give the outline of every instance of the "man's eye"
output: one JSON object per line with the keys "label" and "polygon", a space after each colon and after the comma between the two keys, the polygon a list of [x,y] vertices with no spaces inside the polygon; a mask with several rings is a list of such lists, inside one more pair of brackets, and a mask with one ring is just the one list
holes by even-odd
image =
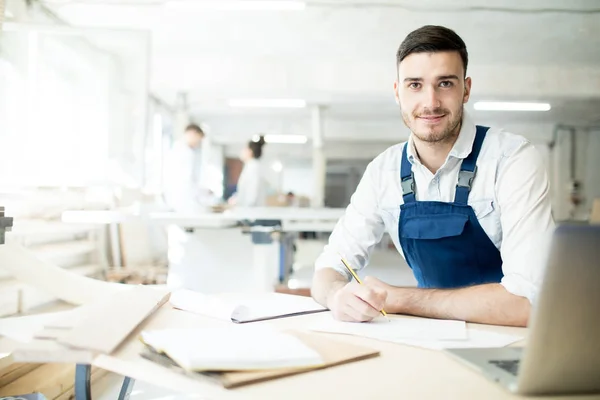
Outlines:
{"label": "man's eye", "polygon": [[454,84],[450,81],[443,81],[441,82],[440,83],[440,87],[447,88],[452,86]]}
{"label": "man's eye", "polygon": [[409,88],[414,89],[418,89],[420,87],[420,83],[417,82],[413,82],[409,84]]}

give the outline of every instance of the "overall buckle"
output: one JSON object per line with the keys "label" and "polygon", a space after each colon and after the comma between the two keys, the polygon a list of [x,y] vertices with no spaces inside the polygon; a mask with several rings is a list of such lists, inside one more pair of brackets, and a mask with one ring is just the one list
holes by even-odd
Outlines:
{"label": "overall buckle", "polygon": [[473,181],[477,171],[477,167],[475,167],[474,171],[460,170],[459,173],[457,187],[465,187],[469,189],[470,190],[472,186]]}

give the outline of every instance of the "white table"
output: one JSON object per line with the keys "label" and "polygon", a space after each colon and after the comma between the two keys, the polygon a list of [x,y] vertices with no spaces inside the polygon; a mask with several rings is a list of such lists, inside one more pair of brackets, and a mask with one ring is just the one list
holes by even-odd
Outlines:
{"label": "white table", "polygon": [[[261,207],[253,208],[236,208],[220,213],[207,212],[190,214],[170,212],[156,212],[145,214],[137,214],[129,210],[99,211],[64,211],[62,221],[70,223],[102,223],[111,225],[136,220],[166,226],[168,234],[169,284],[171,288],[183,287],[208,293],[218,293],[224,291],[272,291],[276,284],[285,282],[293,260],[292,251],[293,239],[289,233],[303,231],[330,232],[346,210],[338,208]],[[240,228],[240,222],[253,224],[251,228]],[[277,227],[269,226],[277,222]]]}
{"label": "white table", "polygon": [[[452,359],[442,352],[352,336],[326,334],[339,340],[371,347],[380,351],[379,357],[250,385],[228,390],[210,382],[198,381],[166,369],[143,358],[139,354],[143,346],[136,337],[144,329],[179,328],[210,326],[227,323],[174,309],[167,304],[142,324],[114,354],[97,356],[91,363],[96,366],[133,379],[180,392],[197,394],[203,398],[214,400],[227,399],[382,399],[516,399],[521,397],[512,395],[474,371]],[[286,328],[301,328],[322,314],[315,314],[256,323]],[[469,324],[483,330],[525,336],[527,329]],[[600,399],[600,395],[571,397],[551,397],[555,400],[574,398],[581,399]],[[8,350],[11,344],[7,339],[0,339],[0,352]],[[406,318],[399,316],[391,316],[395,318]]]}

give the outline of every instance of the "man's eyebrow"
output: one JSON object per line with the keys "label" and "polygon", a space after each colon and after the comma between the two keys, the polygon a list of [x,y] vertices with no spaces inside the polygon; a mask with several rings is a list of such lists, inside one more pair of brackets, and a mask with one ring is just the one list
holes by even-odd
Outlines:
{"label": "man's eyebrow", "polygon": [[423,81],[423,79],[422,78],[412,77],[408,77],[404,79],[404,82],[416,82]]}
{"label": "man's eyebrow", "polygon": [[456,75],[444,75],[436,77],[438,78],[436,79],[440,80],[451,80],[451,79],[455,80],[459,80],[458,76]]}

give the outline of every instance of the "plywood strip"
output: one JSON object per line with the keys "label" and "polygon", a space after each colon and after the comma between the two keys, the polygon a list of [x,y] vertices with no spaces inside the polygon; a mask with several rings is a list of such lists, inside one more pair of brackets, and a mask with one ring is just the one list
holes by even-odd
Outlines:
{"label": "plywood strip", "polygon": [[0,266],[20,282],[29,284],[35,287],[43,288],[56,298],[72,304],[80,305],[103,299],[117,292],[131,288],[127,285],[106,282],[78,275],[58,267],[35,256],[31,251],[15,243],[0,245]]}
{"label": "plywood strip", "polygon": [[169,294],[161,291],[143,286],[137,286],[128,291],[117,293],[112,296],[93,310],[86,314],[76,326],[58,339],[59,343],[76,348],[91,350],[106,354],[112,353],[121,342],[143,321],[169,300]]}

